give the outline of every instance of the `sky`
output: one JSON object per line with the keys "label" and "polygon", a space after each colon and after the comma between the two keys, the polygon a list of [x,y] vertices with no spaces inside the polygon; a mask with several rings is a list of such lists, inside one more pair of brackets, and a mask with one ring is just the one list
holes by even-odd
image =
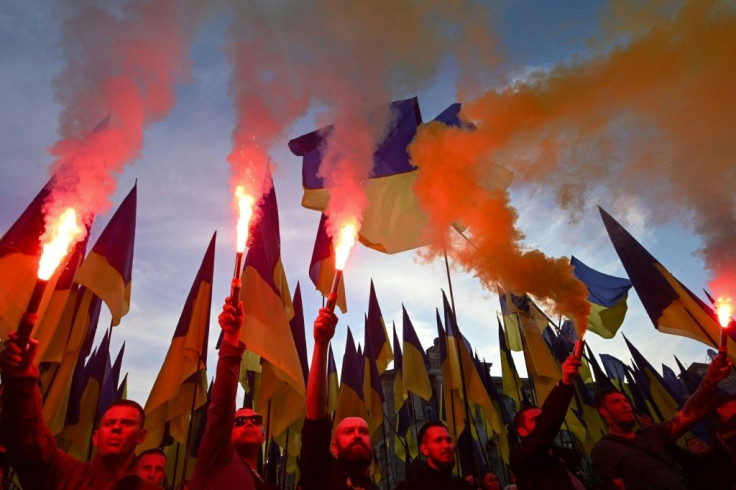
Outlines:
{"label": "sky", "polygon": [[[714,237],[699,217],[734,219],[733,199],[715,189],[733,189],[732,153],[729,130],[709,131],[732,117],[733,95],[717,103],[704,96],[699,76],[717,90],[732,73],[717,77],[719,59],[708,44],[692,47],[707,70],[676,69],[682,62],[646,43],[635,51],[637,37],[681,28],[684,36],[699,32],[697,22],[677,24],[681,3],[608,4],[598,1],[534,1],[457,2],[446,12],[441,2],[426,2],[425,12],[409,1],[398,13],[379,2],[337,6],[326,0],[306,5],[288,2],[243,2],[234,10],[225,2],[115,2],[109,11],[85,12],[86,2],[28,2],[9,0],[0,5],[0,231],[7,230],[47,180],[61,141],[91,130],[112,98],[124,96],[125,86],[100,94],[88,87],[135,64],[147,92],[139,114],[135,103],[120,103],[129,149],[104,161],[120,160],[98,183],[91,179],[83,191],[98,214],[91,233],[91,244],[137,180],[138,208],[131,311],[113,331],[111,353],[127,342],[122,372],[129,372],[128,397],[144,403],[164,358],[187,295],[213,231],[217,237],[208,366],[214,374],[218,311],[229,291],[234,255],[234,215],[231,205],[231,185],[244,164],[231,156],[247,136],[258,142],[257,162],[270,162],[279,208],[283,262],[291,290],[301,283],[309,353],[312,346],[310,326],[322,301],[307,276],[319,213],[301,207],[301,159],[288,152],[287,141],[367,106],[417,96],[425,122],[454,102],[462,101],[470,119],[487,121],[480,138],[467,147],[489,152],[514,171],[507,207],[516,211],[520,250],[537,249],[554,258],[574,256],[604,273],[626,276],[598,215],[598,204],[610,212],[679,279],[697,294],[714,281],[718,253],[704,253],[710,243],[734,249],[730,235]],[[345,270],[349,312],[341,316],[333,345],[339,366],[348,325],[361,340],[371,278],[389,331],[394,322],[400,334],[403,303],[426,349],[436,335],[435,312],[448,288],[444,262],[431,253],[411,251],[388,255],[357,245]],[[499,376],[497,331],[498,299],[483,277],[507,278],[492,271],[480,271],[450,253],[452,283],[460,329]],[[655,365],[705,361],[705,345],[656,332],[632,289],[625,324],[613,340],[587,335],[592,350],[629,360],[622,333]],[[706,144],[719,149],[703,155],[698,196],[677,197],[681,161]],[[151,25],[105,23],[140,5],[163,5]],[[683,103],[681,116],[693,126],[677,128],[666,109],[684,100],[702,102],[703,111]],[[493,235],[495,220],[471,217],[470,233]],[[600,82],[620,75],[645,88],[638,91]],[[691,138],[702,146],[675,145],[678,135],[693,128],[705,128]],[[732,21],[731,2],[704,2]],[[121,48],[131,31],[146,41],[134,49]],[[698,173],[692,167],[683,177],[695,185]],[[109,314],[103,309],[100,326],[109,324]],[[555,158],[541,159],[542,150],[554,153]],[[134,130],[127,118],[144,122]],[[135,56],[153,61],[136,65]]]}

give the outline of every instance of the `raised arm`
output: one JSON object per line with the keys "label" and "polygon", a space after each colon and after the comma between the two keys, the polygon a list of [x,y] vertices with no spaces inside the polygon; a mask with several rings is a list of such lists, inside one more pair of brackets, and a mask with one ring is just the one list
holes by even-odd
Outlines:
{"label": "raised arm", "polygon": [[38,343],[35,339],[29,339],[27,346],[22,350],[16,341],[17,333],[12,331],[0,355],[0,366],[2,370],[2,381],[4,385],[2,392],[3,412],[1,419],[0,430],[7,448],[10,461],[17,472],[23,485],[32,488],[41,487],[51,480],[57,450],[54,438],[45,423],[42,414],[42,404],[38,384],[38,370],[33,361]]}
{"label": "raised arm", "polygon": [[710,365],[707,373],[697,390],[691,395],[682,408],[674,417],[666,422],[666,427],[674,439],[677,439],[683,435],[693,426],[705,416],[710,409],[720,381],[727,377],[731,369],[731,364],[725,354],[719,354],[713,360]]}
{"label": "raised arm", "polygon": [[334,334],[337,321],[336,315],[326,308],[321,308],[314,324],[314,338],[315,342],[307,386],[306,409],[306,418],[312,420],[322,419],[327,416],[327,375],[328,349],[329,343]]}

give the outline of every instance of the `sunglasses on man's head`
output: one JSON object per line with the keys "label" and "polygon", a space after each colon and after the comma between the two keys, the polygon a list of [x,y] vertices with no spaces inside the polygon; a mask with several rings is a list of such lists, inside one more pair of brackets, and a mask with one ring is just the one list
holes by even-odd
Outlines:
{"label": "sunglasses on man's head", "polygon": [[262,425],[263,417],[257,414],[256,415],[244,416],[236,416],[234,419],[234,426],[239,427],[243,426],[249,421],[254,425],[258,426]]}

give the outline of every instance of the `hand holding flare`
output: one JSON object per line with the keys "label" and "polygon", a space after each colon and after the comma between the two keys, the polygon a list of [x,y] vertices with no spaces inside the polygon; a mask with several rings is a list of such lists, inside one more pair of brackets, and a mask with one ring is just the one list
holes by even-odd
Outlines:
{"label": "hand holding flare", "polygon": [[38,277],[26,310],[21,318],[17,331],[16,343],[23,349],[27,345],[38,317],[37,313],[48,281],[68,253],[71,246],[83,232],[83,228],[78,223],[76,211],[72,208],[67,208],[55,223],[47,224],[47,231],[42,239],[44,240],[41,257],[39,262]]}
{"label": "hand holding flare", "polygon": [[730,327],[733,322],[731,318],[733,310],[730,298],[723,297],[719,297],[715,304],[719,322],[722,328],[721,333],[719,349],[719,353],[726,354],[727,352],[727,341]]}
{"label": "hand holding flare", "polygon": [[235,198],[237,202],[239,213],[236,229],[236,256],[235,267],[233,277],[231,284],[231,292],[230,296],[233,306],[237,307],[240,298],[242,262],[245,249],[247,244],[250,220],[253,212],[254,198],[246,193],[242,186],[237,186],[235,192]]}
{"label": "hand holding flare", "polygon": [[338,290],[344,268],[350,251],[355,243],[357,232],[357,228],[355,222],[349,222],[341,227],[335,250],[336,259],[335,260],[335,268],[336,268],[331,290],[328,296],[326,307],[331,313],[334,312],[338,296]]}

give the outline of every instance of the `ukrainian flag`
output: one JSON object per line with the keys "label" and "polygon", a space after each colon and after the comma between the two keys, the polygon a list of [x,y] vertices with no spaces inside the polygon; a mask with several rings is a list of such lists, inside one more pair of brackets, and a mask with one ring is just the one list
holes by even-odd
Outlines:
{"label": "ukrainian flag", "polygon": [[[319,223],[309,270],[309,276],[318,291],[320,291],[324,297],[327,297],[331,291],[335,270],[335,251],[332,239],[328,234],[326,228],[326,215],[322,213]],[[347,312],[344,279],[344,275],[338,286],[338,295],[336,304],[344,314]]]}
{"label": "ukrainian flag", "polygon": [[376,350],[373,345],[373,340],[369,334],[369,329],[366,327],[365,336],[365,343],[363,381],[363,388],[367,419],[371,435],[375,441],[376,433],[383,423],[383,407],[384,395],[379,374]]}
{"label": "ukrainian flag", "polygon": [[[655,327],[665,333],[684,336],[701,342],[710,346],[718,346],[721,329],[713,310],[682,284],[618,223],[604,209],[598,208],[612,243],[643,305]],[[728,351],[733,352],[733,338]]]}
{"label": "ukrainian flag", "polygon": [[429,401],[432,396],[432,387],[429,379],[428,370],[428,360],[411,321],[406,310],[402,303],[403,323],[403,352],[402,361],[403,387],[405,391],[415,393],[423,399]]}
{"label": "ukrainian flag", "polygon": [[[414,98],[394,102],[389,106],[393,117],[385,138],[377,147],[370,177],[364,184],[368,205],[364,213],[359,239],[365,245],[385,253],[395,253],[419,247],[426,244],[422,241],[426,216],[413,191],[417,168],[410,163],[407,147],[414,137],[421,120],[418,99]],[[304,191],[302,205],[307,208],[322,211],[326,210],[329,200],[329,189],[325,188],[323,179],[319,175],[325,144],[335,127],[328,126],[291,140],[288,145],[293,154],[303,157],[302,180]]]}
{"label": "ukrainian flag", "polygon": [[381,310],[379,305],[372,279],[370,285],[369,305],[366,323],[366,335],[365,333],[366,349],[370,338],[371,345],[374,351],[375,360],[379,376],[385,371],[388,365],[394,358]]}
{"label": "ukrainian flag", "polygon": [[585,284],[589,292],[588,301],[591,307],[587,325],[588,330],[597,334],[604,338],[612,338],[623,323],[627,308],[627,302],[628,292],[632,285],[628,279],[611,276],[592,269],[573,256],[571,260],[574,275]]}
{"label": "ukrainian flag", "polygon": [[407,398],[407,392],[404,387],[403,380],[403,358],[400,345],[394,323],[393,330],[394,356],[394,383],[393,387],[394,393],[394,409],[395,413],[399,413]]}
{"label": "ukrainian flag", "polygon": [[106,303],[111,312],[113,325],[118,325],[122,317],[129,311],[130,305],[131,285],[135,236],[137,192],[137,183],[123,201],[100,236],[93,248],[80,267],[75,278],[75,282],[86,286]]}
{"label": "ukrainian flag", "polygon": [[676,396],[670,392],[664,379],[624,335],[625,341],[639,370],[646,377],[646,383],[640,386],[645,392],[651,400],[659,413],[663,416],[663,420],[668,420],[674,417],[678,413],[679,406],[676,400]]}
{"label": "ukrainian flag", "polygon": [[327,408],[328,414],[332,414],[337,410],[339,393],[339,383],[337,374],[336,365],[331,344],[329,345],[328,367],[328,385]]}
{"label": "ukrainian flag", "polygon": [[442,417],[446,424],[450,433],[456,440],[465,428],[464,408],[461,390],[461,379],[457,351],[454,345],[454,340],[448,337],[442,324],[438,309],[436,309],[436,319],[438,332],[441,370],[442,374]]}
{"label": "ukrainian flag", "polygon": [[503,392],[513,400],[515,405],[515,409],[519,410],[522,405],[529,405],[523,386],[515,366],[515,363],[507,346],[503,328],[499,319],[498,323],[499,337],[499,344],[501,363],[503,388]]}
{"label": "ukrainian flag", "polygon": [[160,446],[164,436],[164,428],[167,422],[170,424],[170,435],[177,441],[184,444],[187,436],[189,416],[193,405],[195,409],[206,403],[207,384],[206,371],[207,350],[211,305],[211,300],[216,232],[212,237],[199,270],[194,280],[175,331],[167,354],[145,405],[147,438],[138,448],[139,452]]}
{"label": "ukrainian flag", "polygon": [[364,399],[363,383],[362,372],[352,333],[348,326],[348,329],[345,352],[343,358],[337,408],[334,420],[334,428],[343,418],[354,416],[366,419],[366,405]]}

